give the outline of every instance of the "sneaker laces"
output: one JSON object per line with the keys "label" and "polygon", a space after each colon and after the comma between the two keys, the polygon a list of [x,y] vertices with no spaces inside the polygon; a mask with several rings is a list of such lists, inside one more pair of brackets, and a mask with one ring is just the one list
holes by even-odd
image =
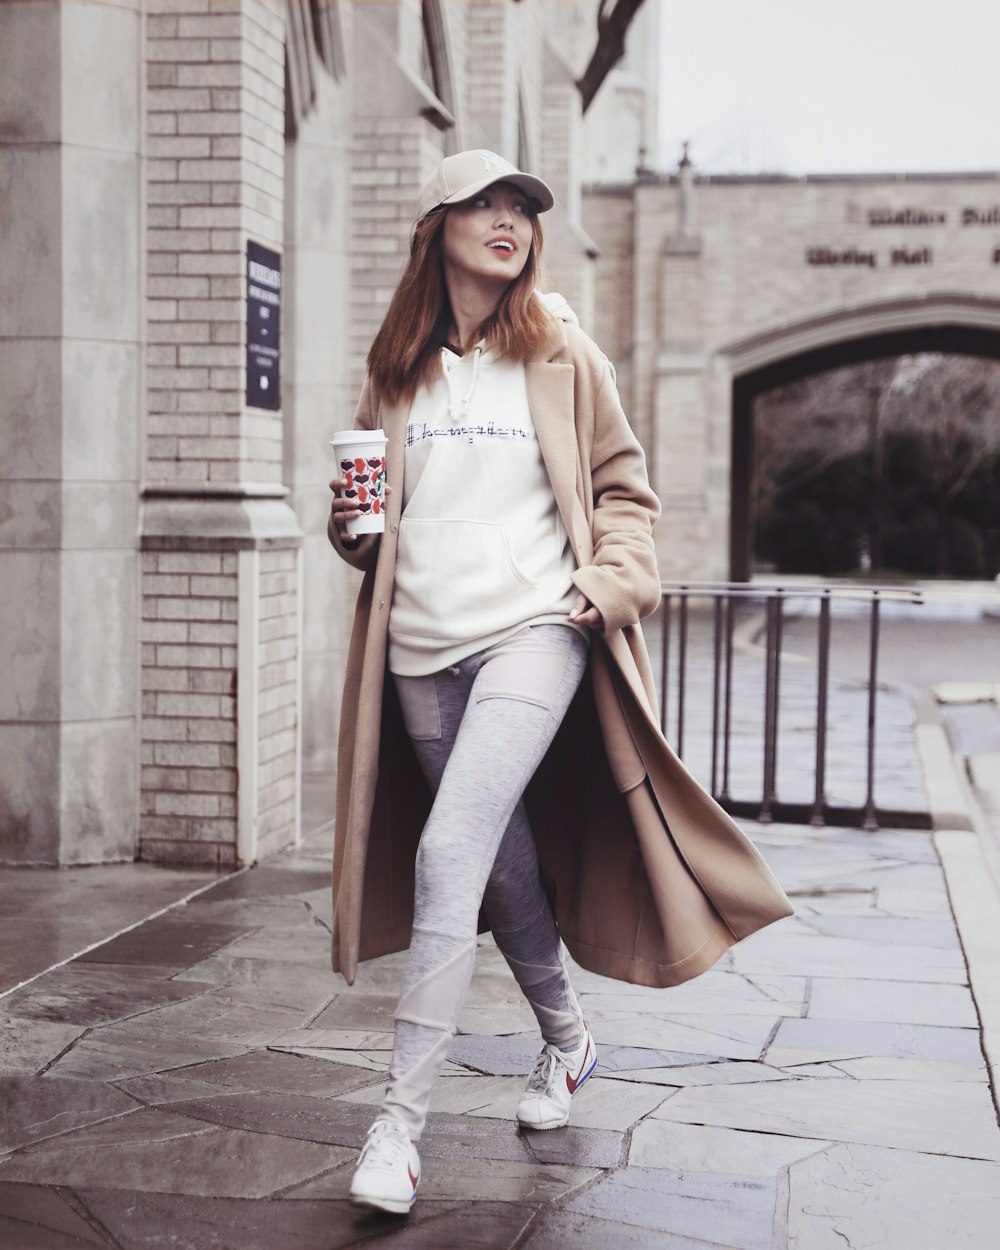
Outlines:
{"label": "sneaker laces", "polygon": [[409,1138],[402,1126],[393,1125],[386,1121],[379,1121],[370,1129],[357,1164],[382,1170],[393,1170],[406,1161],[409,1147]]}
{"label": "sneaker laces", "polygon": [[547,1045],[540,1052],[531,1071],[526,1088],[528,1092],[534,1092],[550,1094],[556,1078],[558,1068],[560,1064],[560,1058],[555,1049]]}

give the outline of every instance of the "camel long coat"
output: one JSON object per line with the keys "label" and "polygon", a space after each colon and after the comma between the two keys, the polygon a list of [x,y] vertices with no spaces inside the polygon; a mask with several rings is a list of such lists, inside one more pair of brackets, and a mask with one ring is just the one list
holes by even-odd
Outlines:
{"label": "camel long coat", "polygon": [[[659,506],[648,485],[643,453],[624,416],[608,361],[582,331],[553,320],[547,342],[526,367],[528,400],[540,448],[578,566],[574,582],[603,615],[604,631],[593,635],[587,674],[525,796],[543,874],[562,937],[576,961],[596,973],[647,986],[674,986],[708,969],[731,944],[793,911],[752,842],[687,772],[660,732],[649,660],[638,621],[656,608],[660,593],[651,530]],[[357,428],[384,428],[388,439],[386,531],[346,550],[331,523],[329,538],[343,558],[365,573],[357,602],[342,703],[333,872],[333,967],[353,983],[358,961],[407,948],[412,924],[415,852],[432,801],[404,728],[392,681],[386,679],[387,625],[393,590],[408,404],[381,402],[366,383],[354,418]]]}

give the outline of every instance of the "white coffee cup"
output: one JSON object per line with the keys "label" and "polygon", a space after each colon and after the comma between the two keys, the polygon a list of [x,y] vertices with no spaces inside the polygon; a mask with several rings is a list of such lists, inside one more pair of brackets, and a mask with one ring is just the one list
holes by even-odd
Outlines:
{"label": "white coffee cup", "polygon": [[337,476],[346,480],[347,485],[342,494],[355,503],[363,515],[346,521],[346,531],[351,535],[383,532],[385,511],[385,450],[387,441],[383,429],[355,430],[336,431],[330,441],[337,460]]}

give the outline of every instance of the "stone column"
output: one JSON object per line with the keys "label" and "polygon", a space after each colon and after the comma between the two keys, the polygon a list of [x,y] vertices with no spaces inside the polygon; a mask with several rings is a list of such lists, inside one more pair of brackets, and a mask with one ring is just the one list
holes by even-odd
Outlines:
{"label": "stone column", "polygon": [[[283,386],[285,480],[292,490],[290,501],[305,533],[302,552],[304,570],[303,699],[303,768],[331,775],[335,769],[341,694],[351,621],[360,575],[336,556],[325,534],[330,502],[328,483],[338,469],[328,442],[334,430],[351,427],[357,395],[350,385],[351,195],[350,100],[346,82],[336,81],[320,67],[316,72],[316,104],[286,148],[285,347],[285,380]],[[330,786],[330,814],[332,818],[333,790]]]}
{"label": "stone column", "polygon": [[[468,6],[467,29],[467,114],[469,121],[468,146],[491,148],[516,162],[518,150],[519,89],[518,56],[526,47],[516,37],[525,16],[505,0],[482,0]],[[542,30],[536,32],[540,55]]]}
{"label": "stone column", "polygon": [[140,111],[141,17],[138,4],[30,0],[0,4],[0,379],[0,423],[4,447],[0,545],[0,860],[16,863],[61,864],[133,859],[137,824],[136,541],[137,435],[140,400]]}
{"label": "stone column", "polygon": [[581,226],[581,184],[584,165],[584,128],[580,97],[573,72],[559,51],[546,41],[544,52],[544,85],[541,93],[541,142],[534,169],[551,187],[556,199],[555,209],[541,219],[545,233],[544,262],[546,288],[560,291],[573,307],[585,329],[593,331],[595,315],[595,260],[600,252]]}
{"label": "stone column", "polygon": [[408,258],[408,239],[419,189],[443,156],[446,133],[452,129],[455,119],[418,73],[420,48],[412,20],[420,14],[409,0],[395,0],[355,6],[353,26],[353,64],[359,68],[353,82],[353,150],[351,179],[350,370],[352,393],[358,394],[364,379],[366,356]]}
{"label": "stone column", "polygon": [[675,230],[663,242],[659,271],[659,332],[654,384],[654,419],[652,436],[654,484],[663,502],[663,517],[657,529],[658,556],[662,577],[669,579],[722,579],[727,573],[712,546],[712,504],[717,501],[711,492],[711,435],[707,391],[707,363],[704,340],[702,239],[697,229],[696,192],[693,170],[685,149],[676,180]]}
{"label": "stone column", "polygon": [[226,865],[247,863],[298,839],[301,742],[301,533],[282,484],[283,413],[247,404],[247,244],[252,241],[281,254],[284,212],[284,6],[277,0],[214,0],[213,5],[157,0],[147,18],[147,387],[147,430],[142,531],[142,806],[140,852],[142,859]]}

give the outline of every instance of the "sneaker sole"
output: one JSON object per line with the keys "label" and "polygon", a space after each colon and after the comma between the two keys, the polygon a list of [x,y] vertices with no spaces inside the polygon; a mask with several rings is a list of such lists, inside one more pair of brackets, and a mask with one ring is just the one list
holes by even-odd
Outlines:
{"label": "sneaker sole", "polygon": [[416,1193],[410,1200],[403,1200],[385,1199],[372,1196],[363,1196],[350,1194],[351,1205],[392,1214],[408,1214],[415,1201]]}
{"label": "sneaker sole", "polygon": [[541,1124],[531,1122],[517,1117],[517,1123],[522,1127],[538,1131],[542,1131],[567,1126],[571,1117],[567,1114],[565,1118],[548,1122]]}

